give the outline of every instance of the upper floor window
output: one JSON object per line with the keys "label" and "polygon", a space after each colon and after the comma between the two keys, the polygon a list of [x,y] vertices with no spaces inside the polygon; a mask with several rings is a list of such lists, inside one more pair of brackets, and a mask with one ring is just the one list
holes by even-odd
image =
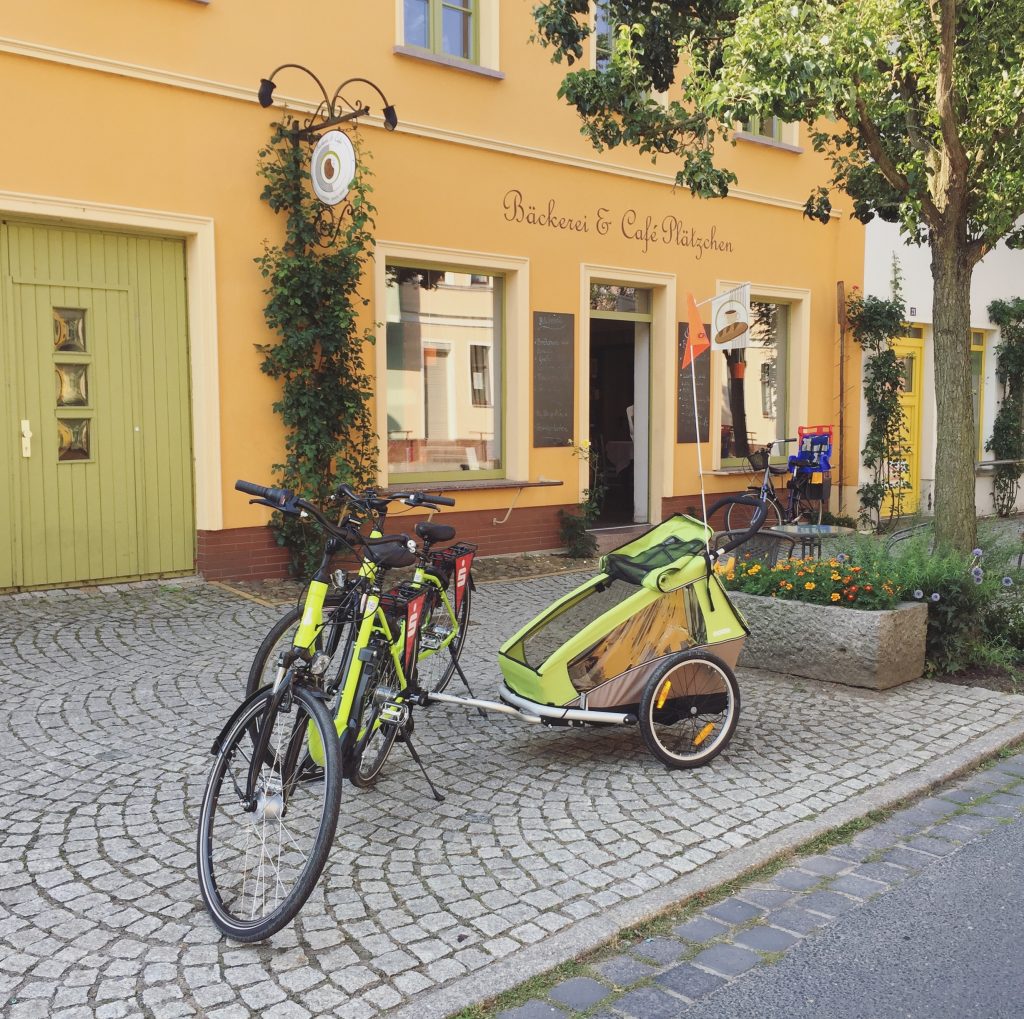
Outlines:
{"label": "upper floor window", "polygon": [[741,135],[749,139],[756,139],[781,145],[797,147],[799,143],[799,124],[794,122],[786,122],[775,116],[769,117],[754,116],[738,125],[738,130]]}
{"label": "upper floor window", "polygon": [[404,41],[406,45],[422,48],[442,56],[473,62],[477,62],[478,14],[479,0],[404,0]]}
{"label": "upper floor window", "polygon": [[605,71],[611,62],[613,53],[613,37],[614,25],[609,17],[606,0],[601,0],[595,6],[594,41],[594,52],[595,68],[599,71]]}

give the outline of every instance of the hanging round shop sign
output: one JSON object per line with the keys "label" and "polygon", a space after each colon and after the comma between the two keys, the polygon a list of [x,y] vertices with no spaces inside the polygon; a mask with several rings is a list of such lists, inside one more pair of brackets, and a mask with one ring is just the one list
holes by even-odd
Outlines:
{"label": "hanging round shop sign", "polygon": [[356,162],[354,148],[347,134],[333,129],[321,137],[314,148],[311,163],[311,179],[314,192],[322,203],[332,206],[341,202],[347,194],[354,175]]}

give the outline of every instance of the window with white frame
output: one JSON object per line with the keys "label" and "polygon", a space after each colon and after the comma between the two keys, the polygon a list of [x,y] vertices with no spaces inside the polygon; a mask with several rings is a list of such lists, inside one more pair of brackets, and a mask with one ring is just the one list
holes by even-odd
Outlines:
{"label": "window with white frame", "polygon": [[786,436],[788,425],[788,385],[791,320],[790,305],[781,302],[754,300],[751,304],[750,344],[746,348],[733,351],[718,351],[714,356],[722,358],[720,405],[720,457],[722,467],[745,465],[749,451]]}
{"label": "window with white frame", "polygon": [[389,473],[420,480],[478,477],[503,476],[501,354],[503,341],[504,283],[502,276],[435,267],[388,264],[386,271],[387,448]]}

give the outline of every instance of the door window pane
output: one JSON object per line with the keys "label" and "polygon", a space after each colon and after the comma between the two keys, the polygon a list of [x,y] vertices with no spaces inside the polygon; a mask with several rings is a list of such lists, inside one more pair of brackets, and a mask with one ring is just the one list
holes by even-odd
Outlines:
{"label": "door window pane", "polygon": [[981,426],[981,404],[983,380],[983,369],[984,355],[982,351],[975,350],[970,353],[972,380],[972,395],[973,417],[977,438],[977,459],[982,461],[984,449]]}
{"label": "door window pane", "polygon": [[57,363],[55,367],[56,395],[57,406],[86,406],[88,402],[87,379],[87,364],[63,364]]}
{"label": "door window pane", "polygon": [[85,311],[81,309],[53,308],[54,337],[54,350],[61,351],[86,352],[85,324]]}
{"label": "door window pane", "polygon": [[59,449],[58,454],[59,461],[87,460],[90,455],[89,419],[58,419],[57,424]]}
{"label": "door window pane", "polygon": [[389,266],[387,270],[387,324],[386,328],[388,456],[390,473],[432,475],[479,471],[498,472],[502,467],[502,389],[500,373],[502,355],[503,283],[502,277],[450,270]]}
{"label": "door window pane", "polygon": [[786,436],[787,430],[789,320],[790,312],[788,305],[769,302],[751,301],[750,343],[747,348],[735,351],[721,351],[717,356],[722,356],[721,425],[721,461],[725,465],[742,463],[750,450]]}
{"label": "door window pane", "polygon": [[600,283],[591,283],[590,310],[605,312],[615,312],[635,314],[651,314],[651,291],[634,287]]}

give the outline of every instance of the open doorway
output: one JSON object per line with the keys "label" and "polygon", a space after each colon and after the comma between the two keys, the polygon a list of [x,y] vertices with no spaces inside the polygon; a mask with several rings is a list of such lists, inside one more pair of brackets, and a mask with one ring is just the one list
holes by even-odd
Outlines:
{"label": "open doorway", "polygon": [[606,488],[601,515],[596,523],[599,528],[649,522],[648,435],[650,322],[608,317],[592,317],[590,324],[589,404],[590,408],[589,435],[593,456],[602,469]]}

